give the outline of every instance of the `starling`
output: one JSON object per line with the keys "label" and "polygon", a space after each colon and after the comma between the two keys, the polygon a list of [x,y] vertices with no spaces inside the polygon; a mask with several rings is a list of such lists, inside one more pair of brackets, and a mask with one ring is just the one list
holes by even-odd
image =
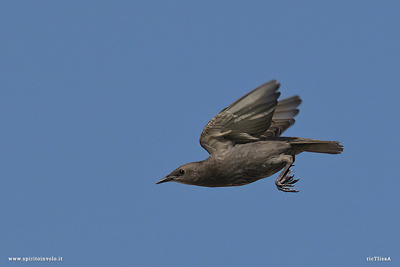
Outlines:
{"label": "starling", "polygon": [[299,96],[294,96],[278,101],[280,94],[278,90],[280,85],[275,79],[251,91],[221,111],[206,124],[200,136],[200,144],[210,154],[207,159],[182,165],[160,180],[157,184],[171,181],[191,185],[210,187],[224,187],[245,185],[270,176],[283,169],[275,182],[278,189],[285,192],[299,192],[293,188],[298,179],[294,179],[290,169],[295,161],[295,155],[305,152],[311,152],[333,154],[339,154],[344,150],[338,141],[326,141],[295,137],[280,137],[284,131],[294,124],[294,117],[300,112],[297,108],[302,101]]}

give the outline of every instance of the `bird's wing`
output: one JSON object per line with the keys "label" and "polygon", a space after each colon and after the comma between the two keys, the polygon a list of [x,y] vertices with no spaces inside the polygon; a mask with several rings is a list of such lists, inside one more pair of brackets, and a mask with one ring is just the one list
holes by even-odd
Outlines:
{"label": "bird's wing", "polygon": [[298,95],[284,99],[278,102],[273,115],[271,124],[267,131],[262,135],[262,139],[268,139],[268,138],[280,136],[281,134],[295,123],[294,117],[299,113],[299,109],[296,108],[301,104],[302,101]]}
{"label": "bird's wing", "polygon": [[277,100],[280,95],[277,91],[281,85],[274,80],[264,84],[248,93],[224,109],[208,122],[204,128],[200,136],[200,145],[211,154],[216,150],[239,143],[245,143],[260,140],[261,135],[265,133],[270,126],[274,113],[275,108],[278,102]]}

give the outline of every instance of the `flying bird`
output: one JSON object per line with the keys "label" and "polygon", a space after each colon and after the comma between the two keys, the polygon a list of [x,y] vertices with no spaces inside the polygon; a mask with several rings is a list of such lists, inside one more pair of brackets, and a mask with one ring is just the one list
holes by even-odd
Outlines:
{"label": "flying bird", "polygon": [[296,137],[281,137],[281,134],[295,123],[294,117],[299,113],[298,107],[302,101],[298,95],[278,101],[280,95],[278,91],[280,84],[275,79],[258,87],[237,100],[220,112],[206,124],[200,136],[200,144],[210,154],[207,159],[182,165],[160,180],[157,184],[171,181],[189,185],[193,185],[209,187],[224,187],[245,185],[270,176],[282,170],[275,182],[278,189],[285,192],[298,192],[293,186],[298,180],[291,173],[291,168],[295,160],[295,156],[303,152],[309,152],[333,154],[340,154],[344,149],[338,141],[327,141]]}

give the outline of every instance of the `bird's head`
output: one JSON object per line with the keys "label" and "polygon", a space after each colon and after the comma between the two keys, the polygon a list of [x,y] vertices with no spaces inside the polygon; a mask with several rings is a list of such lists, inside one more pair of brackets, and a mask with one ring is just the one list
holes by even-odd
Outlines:
{"label": "bird's head", "polygon": [[191,162],[193,163],[188,163],[183,165],[179,167],[163,178],[158,182],[156,183],[158,184],[171,181],[190,185],[196,185],[203,175],[202,164],[202,162]]}

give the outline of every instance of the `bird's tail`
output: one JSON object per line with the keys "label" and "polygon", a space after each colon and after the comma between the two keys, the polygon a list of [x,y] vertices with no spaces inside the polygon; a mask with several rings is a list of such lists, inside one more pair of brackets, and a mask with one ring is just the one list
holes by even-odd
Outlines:
{"label": "bird's tail", "polygon": [[309,139],[305,138],[291,137],[282,137],[285,138],[289,142],[293,149],[296,155],[297,154],[305,151],[306,152],[325,153],[330,154],[341,154],[343,150],[343,146],[337,141],[328,141]]}

